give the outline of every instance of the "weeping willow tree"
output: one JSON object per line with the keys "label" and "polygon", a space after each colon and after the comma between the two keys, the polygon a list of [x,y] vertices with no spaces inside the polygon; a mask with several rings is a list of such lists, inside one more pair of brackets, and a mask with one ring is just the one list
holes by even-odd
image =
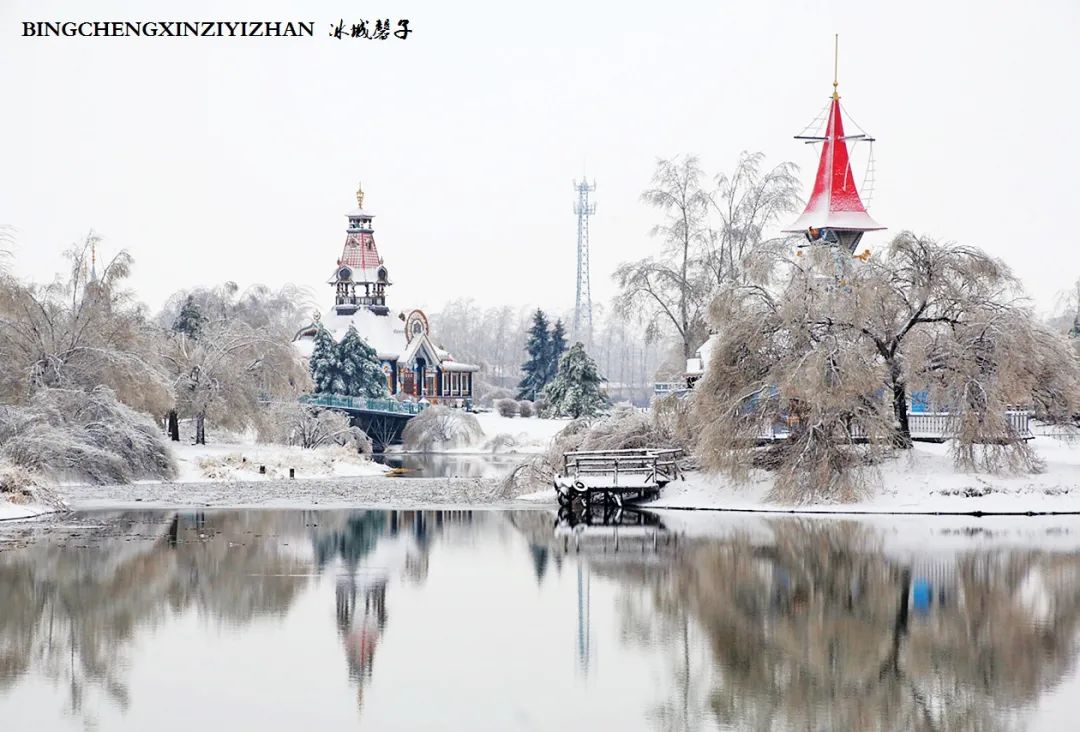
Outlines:
{"label": "weeping willow tree", "polygon": [[[944,422],[957,465],[967,468],[1039,470],[1039,459],[1005,417],[1010,408],[1040,406],[1042,413],[1063,420],[1080,411],[1080,366],[1065,340],[1040,324],[1026,307],[1018,282],[1005,265],[974,248],[941,243],[904,232],[878,255],[853,258],[831,247],[798,249],[781,242],[758,248],[745,261],[744,279],[721,286],[710,308],[710,320],[717,334],[706,373],[694,393],[701,456],[706,465],[744,479],[755,466],[777,471],[773,499],[805,502],[855,499],[866,487],[874,465],[894,449],[911,447],[907,400],[911,389],[926,390],[931,402],[948,415]],[[753,449],[761,437],[781,431],[787,437],[766,450]]]}

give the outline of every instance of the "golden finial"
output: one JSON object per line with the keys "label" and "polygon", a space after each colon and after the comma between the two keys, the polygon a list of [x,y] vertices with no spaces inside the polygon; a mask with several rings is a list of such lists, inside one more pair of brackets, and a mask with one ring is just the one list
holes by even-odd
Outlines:
{"label": "golden finial", "polygon": [[838,34],[834,34],[834,79],[833,84],[834,88],[833,99],[839,99],[838,90]]}
{"label": "golden finial", "polygon": [[362,188],[362,184],[358,184],[358,188],[356,193],[356,197],[358,208],[363,208],[364,193]]}

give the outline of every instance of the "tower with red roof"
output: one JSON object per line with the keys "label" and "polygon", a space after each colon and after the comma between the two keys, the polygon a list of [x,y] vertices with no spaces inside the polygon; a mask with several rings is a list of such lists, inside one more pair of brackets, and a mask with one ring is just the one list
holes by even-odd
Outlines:
{"label": "tower with red roof", "polygon": [[374,216],[363,209],[364,192],[361,186],[356,193],[357,208],[347,214],[348,224],[346,241],[336,269],[329,282],[335,289],[335,312],[340,315],[351,315],[361,308],[365,308],[378,315],[387,315],[389,311],[386,305],[386,287],[391,284],[388,278],[388,272],[379,254],[374,240],[372,221]]}
{"label": "tower with red roof", "polygon": [[852,174],[848,146],[848,140],[860,140],[872,142],[873,138],[865,134],[845,135],[837,81],[834,74],[834,89],[829,106],[824,136],[796,136],[796,139],[823,143],[813,189],[804,212],[784,232],[789,233],[803,233],[810,243],[841,246],[853,253],[865,232],[886,229],[869,215],[861,198]]}

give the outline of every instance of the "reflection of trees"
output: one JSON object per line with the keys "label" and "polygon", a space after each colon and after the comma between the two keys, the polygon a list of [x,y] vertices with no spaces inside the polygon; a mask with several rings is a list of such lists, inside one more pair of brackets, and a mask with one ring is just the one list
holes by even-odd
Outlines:
{"label": "reflection of trees", "polygon": [[996,729],[1010,726],[1005,711],[1024,708],[1063,678],[1075,663],[1075,640],[1080,621],[1080,557],[1029,550],[980,551],[937,562],[889,559],[880,549],[876,532],[862,524],[799,520],[773,521],[774,539],[754,542],[747,537],[688,543],[667,573],[625,568],[609,569],[609,573],[646,590],[644,607],[641,593],[623,596],[624,634],[664,649],[671,657],[676,694],[662,705],[655,719],[663,729],[691,727],[695,693],[687,648],[682,632],[703,633],[713,658],[713,681],[708,703],[718,722],[742,729]]}
{"label": "reflection of trees", "polygon": [[[152,629],[171,617],[195,608],[211,621],[240,626],[262,617],[282,616],[310,581],[313,561],[320,572],[337,564],[341,575],[335,579],[336,620],[352,679],[356,680],[358,699],[373,670],[375,650],[388,618],[387,596],[392,573],[418,583],[426,579],[432,543],[447,531],[462,526],[470,531],[476,515],[467,511],[235,511],[229,512],[127,513],[93,517],[94,529],[60,527],[49,539],[0,554],[0,692],[26,674],[42,675],[67,690],[67,707],[91,724],[89,694],[104,694],[122,710],[130,703],[124,655],[140,629]],[[363,566],[378,552],[377,566]]]}
{"label": "reflection of trees", "polygon": [[[307,578],[296,576],[304,563],[275,549],[278,541],[259,541],[254,534],[270,535],[282,529],[281,514],[266,513],[183,514],[165,517],[169,522],[161,523],[162,514],[123,514],[107,518],[102,529],[108,537],[80,547],[41,542],[0,557],[0,689],[30,670],[65,684],[71,712],[80,712],[87,694],[98,689],[123,709],[129,702],[127,685],[121,674],[123,653],[139,628],[154,626],[170,613],[197,607],[230,622],[244,623],[259,615],[283,613]],[[74,534],[68,543],[88,541]]]}

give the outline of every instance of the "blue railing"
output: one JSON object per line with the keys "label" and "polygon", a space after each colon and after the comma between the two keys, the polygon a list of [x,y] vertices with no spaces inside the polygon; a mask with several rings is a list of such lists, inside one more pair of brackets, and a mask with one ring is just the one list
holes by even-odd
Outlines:
{"label": "blue railing", "polygon": [[301,403],[324,407],[360,411],[379,412],[410,415],[417,415],[429,405],[425,402],[400,402],[396,400],[387,398],[371,398],[332,394],[315,394],[300,396]]}

